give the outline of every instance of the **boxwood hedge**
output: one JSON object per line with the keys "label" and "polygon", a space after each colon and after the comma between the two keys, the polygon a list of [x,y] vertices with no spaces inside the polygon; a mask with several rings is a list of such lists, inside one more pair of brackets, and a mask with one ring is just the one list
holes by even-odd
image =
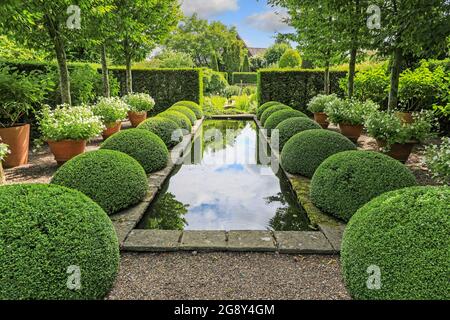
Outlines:
{"label": "boxwood hedge", "polygon": [[182,139],[182,133],[179,126],[173,121],[169,119],[161,117],[152,117],[141,123],[137,128],[140,129],[147,130],[155,134],[160,137],[167,147],[170,148],[178,144]]}
{"label": "boxwood hedge", "polygon": [[194,112],[190,109],[189,108],[184,106],[179,105],[177,106],[173,106],[167,110],[172,111],[176,111],[181,113],[185,115],[189,120],[191,125],[194,125],[196,121],[196,116]]}
{"label": "boxwood hedge", "polygon": [[129,129],[117,133],[110,137],[101,145],[101,149],[105,149],[119,151],[129,155],[139,162],[142,166],[146,173],[150,173],[161,170],[165,168],[169,159],[169,152],[162,139],[155,134],[147,130],[137,129]]}
{"label": "boxwood hedge", "polygon": [[172,106],[176,106],[179,105],[187,107],[192,110],[195,114],[197,119],[201,119],[203,117],[203,113],[202,109],[197,103],[190,101],[180,101],[176,103]]}
{"label": "boxwood hedge", "polygon": [[349,221],[356,211],[372,199],[386,192],[417,185],[416,179],[410,170],[398,161],[388,156],[376,152],[366,151],[352,151],[339,153],[327,159],[317,170],[311,182],[311,198],[314,204],[325,212],[335,216],[345,221]]}
{"label": "boxwood hedge", "polygon": [[321,126],[314,121],[308,118],[300,117],[296,117],[294,118],[290,118],[282,122],[275,128],[279,130],[279,147],[281,151],[285,144],[296,134],[304,131],[318,129],[322,129]]}
{"label": "boxwood hedge", "polygon": [[262,114],[269,108],[276,105],[281,105],[283,104],[275,101],[271,101],[262,105],[258,108],[256,113],[257,117],[257,119],[261,119]]}
{"label": "boxwood hedge", "polygon": [[295,135],[285,144],[281,154],[281,165],[286,171],[292,174],[296,174],[311,178],[318,167],[330,156],[343,151],[356,150],[356,146],[349,139],[338,133],[321,129],[315,129],[301,132]]}
{"label": "boxwood hedge", "polygon": [[97,150],[80,155],[72,159],[59,168],[53,177],[51,183],[67,187],[78,190],[88,196],[103,208],[109,215],[131,206],[141,201],[146,195],[148,188],[148,182],[146,174],[143,168],[135,159],[124,153],[111,150]]}
{"label": "boxwood hedge", "polygon": [[265,121],[265,125],[264,126],[269,132],[274,129],[282,122],[290,118],[301,117],[307,118],[307,116],[303,113],[299,111],[291,109],[285,109],[287,110],[282,110],[274,113]]}
{"label": "boxwood hedge", "polygon": [[[354,299],[375,300],[450,300],[450,291],[448,273],[450,269],[450,261],[449,257],[450,239],[449,235],[450,225],[449,213],[450,209],[450,187],[413,187],[386,193],[376,198],[358,210],[349,223],[345,231],[342,246],[341,258],[343,274],[347,289]],[[380,273],[380,287],[368,289],[367,283],[371,272],[376,272],[377,268]]]}
{"label": "boxwood hedge", "polygon": [[[96,203],[78,191],[55,185],[31,184],[0,186],[0,300],[63,300],[100,299],[107,295],[114,282],[119,266],[119,243],[113,226],[107,215]],[[77,272],[75,265],[81,273],[80,289],[69,289],[67,285],[69,277]]]}
{"label": "boxwood hedge", "polygon": [[271,107],[270,107],[265,111],[263,113],[261,117],[260,121],[263,126],[265,126],[265,123],[270,116],[275,113],[282,110],[294,110],[290,107],[285,105],[281,105],[275,105]]}
{"label": "boxwood hedge", "polygon": [[176,122],[179,127],[183,130],[187,131],[187,133],[190,133],[192,129],[191,123],[189,119],[183,114],[177,111],[172,110],[168,110],[164,112],[157,115],[158,117],[162,117],[173,121]]}

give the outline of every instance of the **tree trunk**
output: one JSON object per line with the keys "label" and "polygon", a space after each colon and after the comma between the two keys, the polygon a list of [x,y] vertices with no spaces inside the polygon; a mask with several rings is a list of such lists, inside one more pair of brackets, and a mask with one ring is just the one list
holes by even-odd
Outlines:
{"label": "tree trunk", "polygon": [[402,56],[402,49],[397,47],[394,51],[392,67],[391,68],[390,90],[389,97],[388,110],[395,110],[398,106],[398,100],[399,82],[401,70],[401,65],[403,57]]}
{"label": "tree trunk", "polygon": [[104,96],[109,98],[110,96],[110,91],[109,78],[107,60],[106,50],[106,46],[103,42],[101,50],[101,58],[102,72],[103,90]]}
{"label": "tree trunk", "polygon": [[324,92],[327,96],[328,95],[331,93],[330,82],[330,64],[328,60],[326,63],[324,75]]}
{"label": "tree trunk", "polygon": [[354,93],[354,81],[356,69],[356,65],[357,49],[352,47],[351,52],[349,65],[349,69],[348,88],[348,97],[351,98],[353,97]]}
{"label": "tree trunk", "polygon": [[127,94],[129,94],[133,92],[132,83],[132,77],[131,62],[131,58],[128,54],[126,57],[126,88]]}

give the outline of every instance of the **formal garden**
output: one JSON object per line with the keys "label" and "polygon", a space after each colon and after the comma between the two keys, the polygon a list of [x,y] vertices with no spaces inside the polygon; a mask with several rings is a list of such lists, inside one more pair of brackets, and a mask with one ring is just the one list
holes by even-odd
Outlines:
{"label": "formal garden", "polygon": [[[255,56],[233,27],[195,15],[184,16],[177,0],[138,1],[88,0],[75,1],[57,0],[50,2],[6,2],[0,6],[0,300],[131,299],[277,299],[449,300],[450,236],[450,6],[447,0],[343,1],[328,0],[319,5],[314,1],[271,0],[267,3],[285,9],[293,32],[277,35],[275,44]],[[185,290],[167,288],[174,284],[196,283]]]}

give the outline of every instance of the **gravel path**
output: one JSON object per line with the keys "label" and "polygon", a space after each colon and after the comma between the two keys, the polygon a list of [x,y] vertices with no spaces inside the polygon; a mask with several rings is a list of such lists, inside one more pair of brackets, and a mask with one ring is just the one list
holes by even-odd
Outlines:
{"label": "gravel path", "polygon": [[321,299],[333,300],[350,299],[342,282],[338,257],[332,256],[295,256],[259,253],[205,253],[201,254],[183,253],[141,254],[126,253],[122,255],[120,272],[116,283],[108,298],[113,299],[168,300],[195,300],[200,299],[223,300],[252,299],[260,300]]}

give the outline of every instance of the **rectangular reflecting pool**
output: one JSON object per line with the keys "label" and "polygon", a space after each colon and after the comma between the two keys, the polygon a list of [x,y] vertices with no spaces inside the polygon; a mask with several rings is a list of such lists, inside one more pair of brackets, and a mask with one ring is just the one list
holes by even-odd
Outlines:
{"label": "rectangular reflecting pool", "polygon": [[254,121],[228,120],[206,120],[198,131],[190,152],[186,157],[183,165],[177,166],[147,211],[138,228],[143,229],[186,230],[261,230],[294,231],[309,230],[309,222],[304,210],[299,204],[288,180],[281,171],[275,174],[270,165],[261,163],[260,152],[268,147],[261,148],[258,129]]}

